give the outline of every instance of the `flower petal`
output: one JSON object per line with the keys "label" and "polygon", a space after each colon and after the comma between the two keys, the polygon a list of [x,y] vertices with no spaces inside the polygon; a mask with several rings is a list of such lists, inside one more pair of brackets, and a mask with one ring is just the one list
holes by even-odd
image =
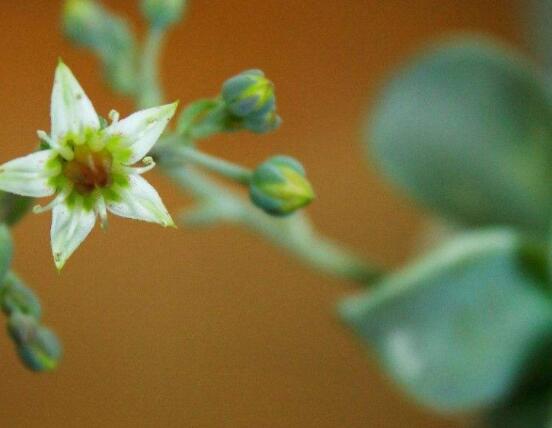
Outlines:
{"label": "flower petal", "polygon": [[163,132],[176,110],[178,103],[174,103],[148,109],[137,112],[120,121],[112,123],[105,131],[109,135],[118,135],[123,137],[123,142],[131,151],[130,159],[124,163],[128,165],[132,165],[144,157],[151,149]]}
{"label": "flower petal", "polygon": [[54,83],[51,100],[51,126],[52,138],[55,143],[58,143],[60,138],[71,132],[76,134],[80,134],[84,128],[99,129],[100,123],[98,116],[90,100],[71,71],[64,63],[60,62],[56,68]]}
{"label": "flower petal", "polygon": [[0,190],[31,197],[43,197],[52,195],[55,191],[55,188],[49,184],[49,177],[55,173],[55,170],[49,171],[46,163],[57,154],[52,150],[42,150],[23,157],[17,158],[0,166]]}
{"label": "flower petal", "polygon": [[119,192],[120,201],[107,201],[107,209],[114,214],[123,217],[157,223],[166,226],[175,226],[171,217],[160,198],[156,190],[144,179],[138,175],[129,175],[129,187]]}
{"label": "flower petal", "polygon": [[88,235],[92,229],[95,223],[95,212],[92,210],[86,210],[79,206],[69,207],[63,203],[53,207],[53,214],[51,230],[51,245],[55,263],[58,270],[61,270],[67,260]]}

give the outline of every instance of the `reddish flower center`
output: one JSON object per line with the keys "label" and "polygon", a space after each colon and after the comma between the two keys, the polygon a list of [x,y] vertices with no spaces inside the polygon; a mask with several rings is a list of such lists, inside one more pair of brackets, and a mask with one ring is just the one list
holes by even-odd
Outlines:
{"label": "reddish flower center", "polygon": [[89,194],[97,188],[102,188],[111,185],[111,170],[113,160],[111,154],[105,150],[94,152],[90,150],[90,148],[85,145],[75,147],[74,154],[74,159],[66,163],[64,167],[63,173],[74,185],[74,187],[80,194],[85,195]]}

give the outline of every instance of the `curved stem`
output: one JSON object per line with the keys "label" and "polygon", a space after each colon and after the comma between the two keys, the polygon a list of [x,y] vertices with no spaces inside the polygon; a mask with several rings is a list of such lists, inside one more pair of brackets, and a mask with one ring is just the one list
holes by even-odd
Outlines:
{"label": "curved stem", "polygon": [[159,82],[159,57],[164,38],[165,32],[158,28],[152,26],[149,30],[145,40],[140,65],[140,77],[139,81],[142,87],[137,93],[138,101],[139,108],[146,108],[161,104],[163,97],[162,91]]}
{"label": "curved stem", "polygon": [[322,236],[314,229],[306,216],[300,213],[284,219],[272,217],[257,209],[237,193],[220,185],[194,169],[179,162],[178,157],[168,155],[159,157],[159,165],[165,174],[187,191],[200,200],[200,207],[194,214],[204,214],[209,217],[200,219],[202,224],[209,223],[232,222],[246,227],[258,233],[279,246],[287,250],[303,262],[318,270],[340,277],[366,284],[371,282],[378,278],[382,273],[380,269],[367,263],[340,245]]}
{"label": "curved stem", "polygon": [[248,185],[251,178],[252,172],[251,170],[230,162],[207,154],[190,147],[180,146],[172,149],[178,152],[178,157],[183,160],[194,164],[221,175],[222,176],[244,185]]}
{"label": "curved stem", "polygon": [[[159,143],[152,154],[156,157],[163,172],[199,200],[199,206],[192,214],[193,221],[197,224],[209,224],[228,221],[245,226],[285,249],[310,266],[341,278],[345,278],[362,283],[371,283],[383,273],[381,269],[365,262],[338,244],[320,235],[313,227],[306,215],[301,212],[284,219],[272,217],[253,206],[239,194],[201,174],[185,162],[194,164],[243,184],[247,184],[251,177],[251,171],[245,168],[200,152],[190,146],[182,145],[181,136],[165,136],[165,143]],[[142,92],[136,97],[140,107],[144,108],[162,103],[162,93],[159,82],[158,71],[159,52],[162,42],[164,33],[158,29],[151,28],[147,36],[141,60],[141,74]],[[190,215],[187,218],[190,223]]]}

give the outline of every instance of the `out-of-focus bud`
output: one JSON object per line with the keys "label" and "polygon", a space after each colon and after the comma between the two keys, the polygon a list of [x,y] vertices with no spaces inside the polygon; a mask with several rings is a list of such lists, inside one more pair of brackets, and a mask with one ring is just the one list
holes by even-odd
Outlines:
{"label": "out-of-focus bud", "polygon": [[57,338],[52,331],[40,325],[38,321],[33,317],[19,312],[14,312],[10,317],[8,323],[8,330],[16,345],[18,354],[24,364],[30,369],[34,371],[53,371],[57,366],[62,354],[62,348]]}
{"label": "out-of-focus bud", "polygon": [[65,34],[74,42],[85,46],[92,47],[98,45],[102,36],[103,28],[103,20],[104,10],[93,0],[67,0],[65,4],[63,16],[63,25]]}
{"label": "out-of-focus bud", "polygon": [[186,4],[186,0],[142,0],[142,10],[144,15],[153,26],[162,29],[174,24],[181,20]]}
{"label": "out-of-focus bud", "polygon": [[4,283],[0,288],[0,299],[3,311],[8,315],[17,312],[31,316],[38,320],[41,315],[41,306],[39,301],[33,291],[26,287],[22,281],[12,272],[9,272],[4,279]]}
{"label": "out-of-focus bud", "polygon": [[0,221],[11,226],[18,222],[30,209],[32,205],[33,199],[5,192],[0,192]]}
{"label": "out-of-focus bud", "polygon": [[290,214],[307,205],[314,199],[314,193],[310,183],[307,179],[303,166],[296,160],[290,157],[284,156],[276,156],[269,159],[256,168],[252,176],[250,184],[250,198],[255,205],[269,214],[277,216],[282,216]]}
{"label": "out-of-focus bud", "polygon": [[247,70],[229,79],[223,84],[222,91],[222,97],[231,113],[238,117],[244,118],[252,114],[260,114],[274,109],[275,102],[274,89],[273,83],[265,77],[264,73],[260,70]]}
{"label": "out-of-focus bud", "polygon": [[114,89],[125,94],[133,93],[136,88],[136,45],[133,33],[125,20],[106,9],[94,0],[66,0],[63,17],[63,28],[66,36],[77,45],[86,47],[91,49],[99,56],[102,61],[106,78]]}

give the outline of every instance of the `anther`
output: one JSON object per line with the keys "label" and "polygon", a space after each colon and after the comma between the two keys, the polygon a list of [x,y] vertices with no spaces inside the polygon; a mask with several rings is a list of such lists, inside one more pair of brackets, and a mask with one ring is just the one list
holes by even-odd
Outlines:
{"label": "anther", "polygon": [[154,168],[156,164],[152,157],[151,156],[147,156],[142,159],[142,161],[143,167],[128,167],[127,166],[126,171],[131,174],[142,174],[149,171]]}
{"label": "anther", "polygon": [[118,114],[120,113],[115,110],[111,110],[108,115],[109,119],[111,120],[113,124],[115,124],[119,122],[120,115]]}

